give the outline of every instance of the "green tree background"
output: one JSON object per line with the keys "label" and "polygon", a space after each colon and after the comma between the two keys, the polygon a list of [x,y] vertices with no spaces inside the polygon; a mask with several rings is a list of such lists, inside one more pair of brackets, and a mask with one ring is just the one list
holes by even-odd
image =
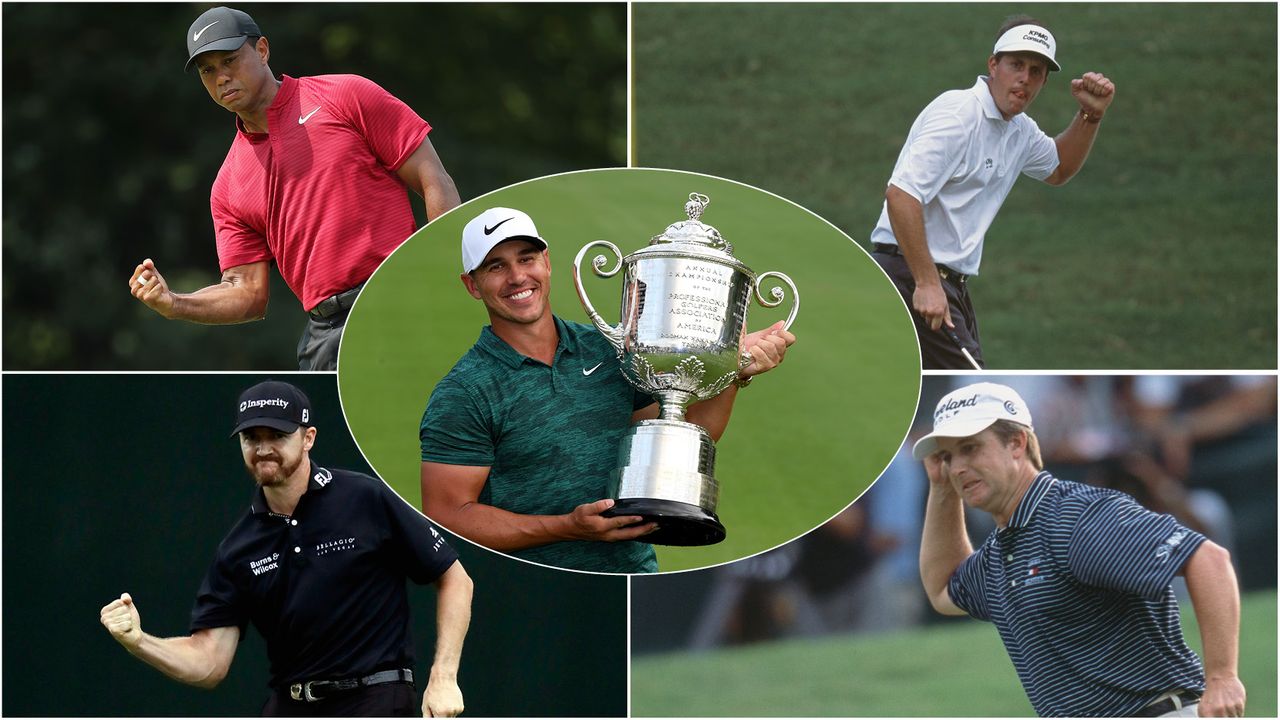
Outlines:
{"label": "green tree background", "polygon": [[[3,6],[3,361],[5,370],[122,369],[295,369],[295,346],[305,318],[300,304],[274,271],[268,319],[241,327],[207,327],[162,319],[128,295],[127,282],[136,263],[150,256],[176,290],[189,291],[216,282],[219,274],[208,202],[209,189],[234,135],[231,115],[212,103],[194,73],[184,74],[184,32],[208,4],[5,4]],[[626,10],[624,4],[319,4],[235,5],[251,14],[272,42],[272,70],[293,76],[351,72],[371,78],[412,107],[433,126],[431,139],[465,200],[519,180],[576,169],[626,165]],[[425,221],[420,199],[413,197],[420,224]]]}

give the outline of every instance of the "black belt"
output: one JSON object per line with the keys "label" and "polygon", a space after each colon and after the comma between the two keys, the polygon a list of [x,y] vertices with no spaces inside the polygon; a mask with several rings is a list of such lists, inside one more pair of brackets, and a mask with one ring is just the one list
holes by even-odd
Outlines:
{"label": "black belt", "polygon": [[[942,279],[951,281],[957,284],[962,285],[966,283],[969,276],[961,273],[945,265],[940,264],[936,264],[939,274]],[[899,246],[893,244],[879,243],[873,243],[873,252],[897,256],[902,256]]]}
{"label": "black belt", "polygon": [[321,319],[327,318],[352,307],[362,288],[363,284],[323,300],[309,311],[309,315],[314,318]]}
{"label": "black belt", "polygon": [[1188,691],[1179,691],[1172,696],[1146,706],[1135,713],[1133,717],[1157,717],[1199,702],[1199,697]]}
{"label": "black belt", "polygon": [[289,686],[290,697],[296,701],[315,702],[335,695],[369,686],[398,682],[413,683],[413,671],[407,668],[377,672],[364,677],[333,680],[310,681],[294,683]]}

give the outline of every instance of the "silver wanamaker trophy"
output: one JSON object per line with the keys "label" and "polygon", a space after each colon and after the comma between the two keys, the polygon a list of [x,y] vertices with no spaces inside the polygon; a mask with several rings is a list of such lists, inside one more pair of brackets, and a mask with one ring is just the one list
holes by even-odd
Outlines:
{"label": "silver wanamaker trophy", "polygon": [[[624,436],[619,449],[619,467],[611,473],[609,493],[618,502],[605,516],[637,515],[658,523],[657,530],[639,539],[654,544],[691,546],[717,544],[727,532],[715,513],[720,489],[714,476],[715,446],[707,430],[683,419],[689,404],[714,397],[736,381],[740,370],[752,362],[740,347],[746,331],[747,309],[753,293],[762,307],[777,307],[786,295],[776,284],[767,300],[760,287],[770,277],[790,288],[793,303],[784,326],[791,327],[799,307],[798,293],[791,279],[777,271],[758,275],[733,256],[733,247],[712,227],[699,221],[710,200],[707,196],[693,192],[684,209],[689,219],[673,223],[644,247],[625,257],[614,243],[598,239],[579,250],[573,266],[576,291],[591,321],[617,351],[625,378],[637,389],[654,397],[660,405],[659,419],[639,421]],[[623,270],[623,285],[619,325],[611,326],[595,311],[581,282],[580,266],[589,249],[606,247],[618,261],[611,271],[603,269],[610,261],[603,255],[595,256],[591,265],[596,276],[608,279]]]}

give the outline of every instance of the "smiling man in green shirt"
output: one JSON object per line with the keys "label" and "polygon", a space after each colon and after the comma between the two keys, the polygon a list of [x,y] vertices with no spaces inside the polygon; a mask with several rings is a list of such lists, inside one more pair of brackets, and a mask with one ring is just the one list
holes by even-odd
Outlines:
{"label": "smiling man in green shirt", "polygon": [[[471,295],[484,303],[490,320],[475,344],[434,389],[421,424],[423,511],[441,525],[481,545],[538,563],[577,570],[620,573],[654,572],[658,569],[652,546],[636,540],[657,527],[636,516],[602,517],[614,502],[607,498],[607,482],[616,465],[619,442],[633,420],[657,417],[657,406],[650,396],[635,391],[622,375],[616,352],[593,327],[556,318],[550,309],[550,264],[547,244],[525,212],[493,207],[470,221],[462,233],[463,284]],[[754,361],[740,373],[744,379],[777,367],[796,338],[778,323],[743,339]],[[727,425],[738,389],[732,386],[717,397],[691,406],[686,420],[704,426],[717,441]]]}

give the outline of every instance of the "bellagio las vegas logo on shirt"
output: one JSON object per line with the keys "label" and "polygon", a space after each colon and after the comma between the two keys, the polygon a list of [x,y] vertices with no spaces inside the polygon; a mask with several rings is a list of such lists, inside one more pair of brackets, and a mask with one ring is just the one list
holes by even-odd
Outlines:
{"label": "bellagio las vegas logo on shirt", "polygon": [[322,556],[331,553],[354,549],[356,542],[356,538],[352,537],[347,537],[321,542],[316,544],[315,549],[317,556]]}

